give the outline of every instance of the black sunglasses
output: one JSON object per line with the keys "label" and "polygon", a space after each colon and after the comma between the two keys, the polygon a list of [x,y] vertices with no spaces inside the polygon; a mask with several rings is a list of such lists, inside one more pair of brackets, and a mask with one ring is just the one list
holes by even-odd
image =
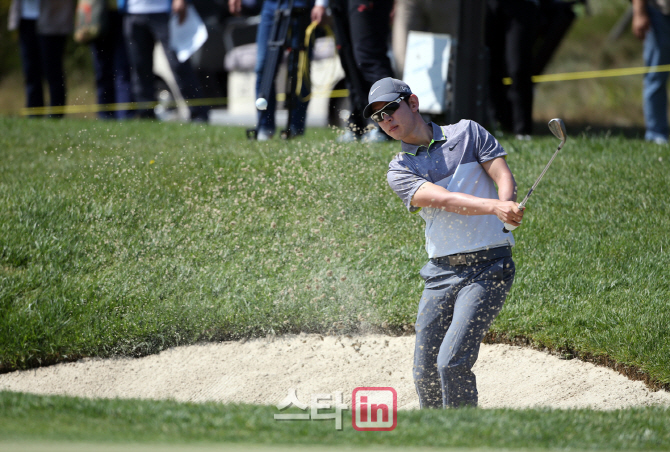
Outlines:
{"label": "black sunglasses", "polygon": [[372,119],[376,122],[381,122],[385,119],[384,115],[391,116],[400,106],[400,102],[404,100],[407,96],[400,96],[399,98],[386,104],[385,106],[371,115],[371,119]]}

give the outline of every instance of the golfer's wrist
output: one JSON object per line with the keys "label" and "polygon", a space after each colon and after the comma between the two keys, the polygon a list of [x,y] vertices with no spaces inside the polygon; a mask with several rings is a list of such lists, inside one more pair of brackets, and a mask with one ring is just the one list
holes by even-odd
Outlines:
{"label": "golfer's wrist", "polygon": [[501,200],[491,200],[490,207],[490,211],[487,213],[497,216],[501,209],[505,201]]}

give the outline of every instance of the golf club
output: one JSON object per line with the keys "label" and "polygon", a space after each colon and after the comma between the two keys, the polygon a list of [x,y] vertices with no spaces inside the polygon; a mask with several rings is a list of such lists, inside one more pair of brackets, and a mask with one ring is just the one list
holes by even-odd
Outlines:
{"label": "golf club", "polygon": [[[537,179],[523,200],[519,205],[519,209],[523,210],[529,198],[543,177],[557,155],[565,143],[567,138],[567,134],[563,120],[556,118],[549,121],[548,126],[553,135],[562,140],[557,149],[546,166]],[[517,227],[506,223],[504,223],[503,233],[507,233],[513,230]]]}

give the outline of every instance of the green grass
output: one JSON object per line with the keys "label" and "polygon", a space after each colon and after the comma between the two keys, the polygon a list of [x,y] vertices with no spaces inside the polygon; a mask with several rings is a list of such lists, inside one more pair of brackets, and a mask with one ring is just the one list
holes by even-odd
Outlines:
{"label": "green grass", "polygon": [[667,409],[653,408],[606,411],[574,410],[483,410],[479,409],[399,411],[397,428],[390,432],[360,432],[353,429],[349,410],[344,414],[342,430],[336,431],[334,421],[274,421],[274,415],[280,412],[274,407],[246,405],[186,404],[167,401],[125,400],[97,400],[0,392],[0,442],[20,441],[114,443],[158,443],[171,444],[226,443],[278,445],[310,445],[350,447],[378,446],[384,448],[444,447],[459,448],[610,450],[667,450],[670,446],[670,413]]}
{"label": "green grass", "polygon": [[[3,120],[1,202],[2,322],[0,328],[1,365],[10,368],[92,354],[146,354],[181,343],[276,332],[346,330],[363,321],[374,324],[407,322],[413,308],[400,299],[410,285],[417,288],[416,269],[422,259],[415,222],[395,220],[406,217],[385,186],[383,167],[394,149],[341,147],[326,139],[334,134],[269,145],[246,142],[244,130],[141,123],[111,124],[84,122],[53,123]],[[396,235],[416,239],[396,244]],[[392,264],[380,267],[380,256]]]}
{"label": "green grass", "polygon": [[[572,124],[580,123],[584,126],[594,126],[638,128],[644,128],[644,118],[642,108],[642,75],[586,79],[568,81],[539,83],[535,85],[534,118],[536,122],[547,121],[554,117],[560,117]],[[588,0],[590,14],[581,6],[576,7],[577,17],[546,69],[544,74],[553,74],[644,66],[642,55],[642,42],[633,35],[629,24],[624,33],[615,41],[608,41],[608,34],[631,3],[627,0]]]}
{"label": "green grass", "polygon": [[[141,355],[192,342],[299,331],[337,333],[375,328],[397,333],[411,327],[422,288],[418,271],[425,262],[422,220],[407,213],[385,182],[387,164],[399,145],[337,145],[332,131],[312,130],[307,137],[288,142],[248,143],[242,129],[143,122],[110,123],[82,121],[0,119],[0,368],[4,371],[90,356]],[[571,137],[531,200],[524,226],[516,232],[517,281],[493,330],[503,337],[526,336],[539,345],[602,356],[640,368],[659,383],[670,383],[669,240],[670,220],[667,193],[669,150],[620,137]],[[555,137],[528,142],[503,141],[522,193],[532,184],[558,143]]]}
{"label": "green grass", "polygon": [[[619,362],[638,366],[663,383],[670,382],[669,344],[670,300],[670,240],[666,231],[670,230],[670,203],[666,195],[668,184],[668,150],[633,140],[585,137],[568,142],[565,152],[553,166],[530,204],[529,217],[519,234],[516,250],[518,270],[513,296],[495,326],[495,330],[512,335],[526,335],[551,348],[567,348],[602,356],[608,356]],[[515,153],[510,162],[520,176],[520,186],[528,186],[532,180],[527,177],[527,164],[533,164],[530,174],[537,174],[544,161],[540,159],[518,159]]]}

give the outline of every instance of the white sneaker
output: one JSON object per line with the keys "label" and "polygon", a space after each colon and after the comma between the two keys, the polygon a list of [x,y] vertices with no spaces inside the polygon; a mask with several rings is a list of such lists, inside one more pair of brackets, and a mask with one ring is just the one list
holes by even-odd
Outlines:
{"label": "white sneaker", "polygon": [[366,143],[379,143],[388,141],[389,138],[378,128],[375,128],[370,131],[363,134],[361,138],[361,142]]}
{"label": "white sneaker", "polygon": [[666,138],[660,137],[656,137],[654,138],[647,141],[649,141],[658,145],[668,145],[668,139]]}
{"label": "white sneaker", "polygon": [[355,142],[359,139],[358,138],[355,134],[355,133],[350,130],[346,130],[345,133],[337,137],[336,142],[341,143],[348,143]]}
{"label": "white sneaker", "polygon": [[273,133],[270,132],[265,130],[259,130],[256,137],[258,142],[259,141],[267,141],[269,140],[273,137]]}

